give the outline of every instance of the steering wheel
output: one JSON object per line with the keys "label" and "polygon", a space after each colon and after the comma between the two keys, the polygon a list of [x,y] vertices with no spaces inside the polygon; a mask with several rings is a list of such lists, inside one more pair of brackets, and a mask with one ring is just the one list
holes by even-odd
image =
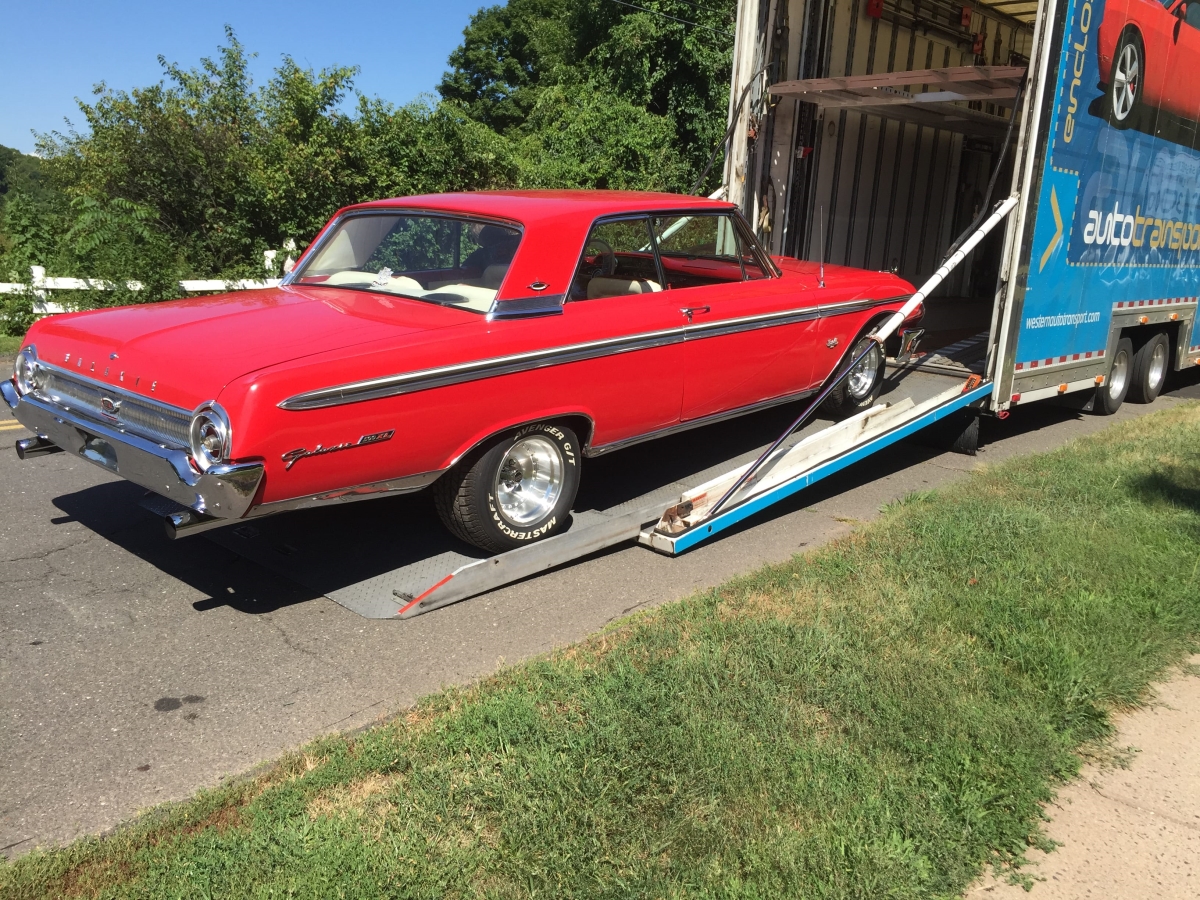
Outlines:
{"label": "steering wheel", "polygon": [[598,264],[595,270],[591,273],[591,277],[610,276],[615,273],[617,266],[617,257],[610,244],[602,239],[593,237],[588,243],[587,249],[597,249]]}

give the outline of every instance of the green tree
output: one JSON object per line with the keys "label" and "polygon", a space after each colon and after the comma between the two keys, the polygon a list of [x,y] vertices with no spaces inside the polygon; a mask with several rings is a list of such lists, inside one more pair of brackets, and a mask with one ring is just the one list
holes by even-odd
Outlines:
{"label": "green tree", "polygon": [[[506,140],[457,110],[416,103],[400,107],[359,95],[352,114],[341,109],[353,86],[354,67],[337,67],[315,73],[286,56],[266,86],[255,89],[248,71],[250,56],[228,28],[228,42],[214,59],[203,59],[199,68],[187,70],[163,60],[164,82],[128,92],[97,86],[93,103],[79,103],[87,128],[44,136],[39,143],[50,178],[72,199],[75,215],[91,215],[89,228],[68,230],[59,258],[84,266],[73,274],[110,278],[110,263],[134,255],[164,268],[170,277],[262,275],[261,252],[295,238],[302,246],[340,206],[381,196],[505,185],[515,182],[519,170]],[[117,249],[103,256],[96,240],[79,243],[97,227],[135,213],[141,218],[108,232]]]}
{"label": "green tree", "polygon": [[143,291],[90,292],[69,299],[81,304],[147,301],[175,294],[179,278],[262,276],[261,250],[280,248],[288,238],[303,246],[339,207],[381,197],[516,186],[687,190],[724,128],[734,0],[642,0],[646,11],[604,0],[511,0],[473,15],[439,88],[442,100],[424,99],[402,106],[354,93],[355,67],[337,66],[314,73],[285,56],[266,84],[256,88],[249,74],[250,56],[229,27],[225,46],[190,70],[160,58],[164,76],[157,84],[125,91],[98,85],[89,101],[79,101],[82,127],[39,137],[40,160],[0,151],[0,200],[9,197],[0,218],[0,268],[27,279],[29,265],[44,265],[50,273],[143,283]]}
{"label": "green tree", "polygon": [[[687,189],[724,131],[735,5],[733,0],[646,0],[647,12],[605,0],[511,0],[507,5],[484,8],[473,16],[438,88],[444,100],[460,105],[471,117],[509,136],[519,135],[528,153],[525,182],[539,185]],[[650,140],[661,141],[659,153],[648,153]],[[558,135],[555,130],[565,127],[572,135]]]}

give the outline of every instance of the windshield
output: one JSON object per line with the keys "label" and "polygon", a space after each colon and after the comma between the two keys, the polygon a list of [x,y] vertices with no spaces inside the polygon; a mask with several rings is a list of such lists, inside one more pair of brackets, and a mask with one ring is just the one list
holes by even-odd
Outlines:
{"label": "windshield", "polygon": [[288,279],[290,284],[337,287],[393,294],[488,313],[519,243],[522,233],[515,227],[446,215],[404,212],[354,214],[339,222],[308,260]]}

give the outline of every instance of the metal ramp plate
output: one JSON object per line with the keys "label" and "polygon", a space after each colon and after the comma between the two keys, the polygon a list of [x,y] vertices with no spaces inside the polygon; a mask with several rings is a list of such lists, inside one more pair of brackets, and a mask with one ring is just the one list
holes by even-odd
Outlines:
{"label": "metal ramp plate", "polygon": [[[405,618],[500,587],[616,544],[635,541],[643,527],[652,522],[686,490],[754,460],[796,416],[806,401],[800,401],[642,444],[584,461],[584,478],[569,530],[554,538],[495,557],[458,542],[439,525],[430,497],[423,493],[293,512],[249,521],[203,533],[202,537],[316,592],[367,618]],[[882,400],[893,403],[907,397],[919,404],[961,382],[961,377],[926,372],[889,370]],[[785,446],[790,447],[832,424],[820,417],[790,437]]]}

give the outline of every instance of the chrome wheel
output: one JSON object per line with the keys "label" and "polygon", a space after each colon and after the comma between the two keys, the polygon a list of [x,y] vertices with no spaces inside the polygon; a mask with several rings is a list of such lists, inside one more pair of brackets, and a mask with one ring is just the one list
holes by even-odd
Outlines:
{"label": "chrome wheel", "polygon": [[1147,380],[1150,391],[1156,393],[1160,387],[1165,376],[1167,364],[1167,344],[1158,341],[1153,348]]}
{"label": "chrome wheel", "polygon": [[494,493],[500,514],[515,526],[528,526],[539,522],[553,511],[562,493],[564,481],[564,462],[558,447],[550,440],[541,436],[531,435],[515,442],[508,450],[498,470],[494,487]]}
{"label": "chrome wheel", "polygon": [[1123,398],[1127,382],[1130,364],[1129,355],[1122,349],[1116,353],[1109,375],[1107,387],[1109,395],[1114,399],[1119,397]]}
{"label": "chrome wheel", "polygon": [[1136,44],[1131,40],[1122,46],[1114,66],[1112,81],[1112,115],[1118,121],[1125,121],[1133,111],[1139,93],[1140,73],[1140,56]]}
{"label": "chrome wheel", "polygon": [[[877,343],[871,341],[872,346],[871,351],[856,365],[852,368],[847,378],[847,390],[850,396],[856,401],[861,401],[872,393],[879,370],[879,348]],[[856,354],[861,353],[864,346],[860,343],[855,350]]]}

